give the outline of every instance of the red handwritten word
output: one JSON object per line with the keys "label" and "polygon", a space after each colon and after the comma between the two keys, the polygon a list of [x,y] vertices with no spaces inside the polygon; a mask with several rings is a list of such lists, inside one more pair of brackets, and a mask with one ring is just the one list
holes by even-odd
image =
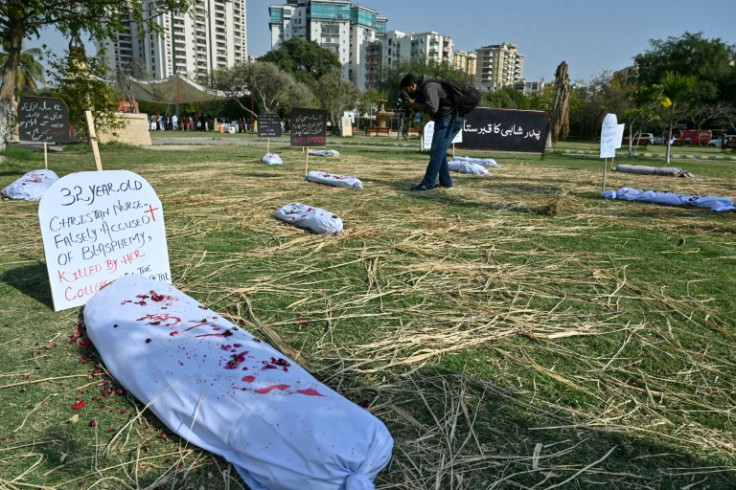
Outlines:
{"label": "red handwritten word", "polygon": [[64,296],[67,301],[70,301],[92,295],[101,289],[109,283],[106,279],[102,281],[91,285],[85,285],[76,289],[70,286],[66,288],[64,292]]}
{"label": "red handwritten word", "polygon": [[82,267],[70,273],[71,279],[67,277],[67,271],[57,271],[58,278],[60,283],[78,281],[78,280],[90,278],[98,273],[102,272],[103,268],[101,264],[97,264],[89,266]]}

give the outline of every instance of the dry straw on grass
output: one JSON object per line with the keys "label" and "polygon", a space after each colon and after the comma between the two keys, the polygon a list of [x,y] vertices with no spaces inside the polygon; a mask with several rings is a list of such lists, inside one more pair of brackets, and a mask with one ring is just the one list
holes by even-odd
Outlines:
{"label": "dry straw on grass", "polygon": [[[209,160],[147,165],[135,169],[152,184],[164,204],[173,276],[178,287],[252,330],[347,396],[371,403],[371,411],[384,420],[397,440],[393,462],[376,480],[381,489],[584,488],[599,482],[630,489],[658,488],[673,482],[694,484],[714,476],[726,479],[734,475],[733,389],[736,373],[733,358],[723,356],[735,339],[731,318],[701,290],[704,274],[690,272],[685,294],[637,272],[645,258],[619,242],[620,230],[634,225],[644,234],[677,237],[668,253],[684,256],[698,253],[697,245],[711,238],[728,262],[735,230],[732,222],[698,211],[599,200],[600,169],[538,164],[511,154],[491,177],[455,176],[455,188],[411,195],[406,189],[420,178],[427,157],[415,154],[341,150],[340,159],[311,160],[312,168],[362,178],[366,190],[352,191],[302,182],[303,157],[297,150],[277,149],[287,164],[277,168],[257,164],[254,149],[225,154],[203,151]],[[214,474],[212,488],[242,488],[228,466],[182,443],[166,465],[155,459],[157,478],[147,480],[146,489],[181,484],[181,473]],[[276,207],[295,201],[325,208],[343,217],[346,233],[340,237],[319,237],[277,222],[271,216]],[[677,179],[637,175],[640,188],[666,184],[670,191],[729,196],[733,186],[719,178]],[[96,468],[100,488],[138,488],[137,469],[153,464],[137,453],[123,465],[124,473]],[[117,452],[140,446],[137,422],[146,412],[132,418],[101,451]],[[609,187],[631,185],[632,175],[609,175]],[[14,222],[31,221],[26,207],[7,213]],[[0,244],[2,257],[17,256],[17,243]],[[673,366],[650,373],[646,365],[656,361]],[[34,243],[34,230],[27,226],[18,237]],[[17,462],[19,450],[32,459],[33,448],[17,448],[10,459]],[[18,489],[27,475],[0,483]],[[602,246],[560,245],[584,242],[594,237]],[[684,283],[683,271],[673,270],[673,280]],[[27,256],[43,254],[34,245]]]}

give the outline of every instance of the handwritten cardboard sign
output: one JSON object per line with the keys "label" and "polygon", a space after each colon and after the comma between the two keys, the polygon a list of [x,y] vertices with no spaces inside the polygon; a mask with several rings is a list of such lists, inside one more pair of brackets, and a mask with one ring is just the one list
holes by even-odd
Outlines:
{"label": "handwritten cardboard sign", "polygon": [[68,175],[55,182],[44,194],[39,207],[39,218],[55,312],[82,305],[97,291],[120,276],[128,274],[140,274],[160,281],[171,282],[171,278],[162,205],[151,186],[141,177],[130,171],[117,170],[113,171],[81,172]]}
{"label": "handwritten cardboard sign", "polygon": [[610,113],[604,117],[601,130],[600,158],[615,158],[616,154],[616,148],[620,148],[623,135],[623,126],[619,127],[616,114]]}
{"label": "handwritten cardboard sign", "polygon": [[272,137],[277,138],[281,136],[281,120],[277,114],[260,114],[258,120],[257,133],[258,137]]}
{"label": "handwritten cardboard sign", "polygon": [[461,148],[536,153],[543,153],[545,148],[548,119],[548,114],[542,111],[516,110],[481,108],[477,108],[465,116]]}
{"label": "handwritten cardboard sign", "polygon": [[311,147],[318,146],[326,146],[326,133],[327,111],[318,109],[304,109],[298,108],[292,110],[291,127],[291,146]]}
{"label": "handwritten cardboard sign", "polygon": [[68,108],[61,98],[42,97],[22,97],[19,103],[17,110],[19,126],[19,138],[24,141],[70,143],[69,118]]}

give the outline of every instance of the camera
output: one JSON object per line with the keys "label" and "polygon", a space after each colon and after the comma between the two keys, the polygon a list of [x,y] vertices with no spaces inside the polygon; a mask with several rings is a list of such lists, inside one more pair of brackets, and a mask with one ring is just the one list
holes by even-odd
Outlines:
{"label": "camera", "polygon": [[404,90],[401,90],[399,97],[396,102],[394,108],[398,109],[402,108],[405,104],[406,100],[410,98],[409,94]]}

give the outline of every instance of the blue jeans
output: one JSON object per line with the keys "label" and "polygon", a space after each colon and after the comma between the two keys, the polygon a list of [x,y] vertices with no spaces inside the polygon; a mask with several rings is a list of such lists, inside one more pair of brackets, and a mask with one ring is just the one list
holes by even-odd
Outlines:
{"label": "blue jeans", "polygon": [[434,131],[430,152],[430,158],[425,175],[420,185],[430,189],[434,188],[439,174],[439,181],[441,186],[448,187],[453,185],[449,170],[447,159],[447,151],[456,135],[461,130],[464,121],[462,117],[458,116],[446,116],[435,122]]}

